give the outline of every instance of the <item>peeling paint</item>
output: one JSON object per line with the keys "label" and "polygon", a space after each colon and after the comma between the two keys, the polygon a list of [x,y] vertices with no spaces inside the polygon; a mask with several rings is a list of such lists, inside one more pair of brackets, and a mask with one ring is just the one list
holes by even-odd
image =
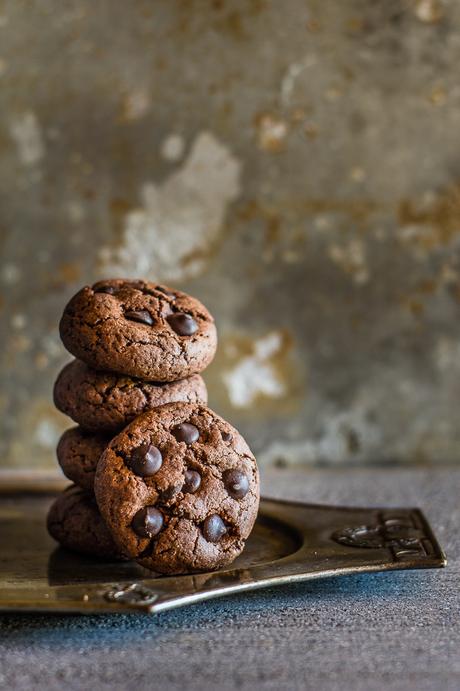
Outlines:
{"label": "peeling paint", "polygon": [[50,419],[42,419],[37,424],[33,432],[34,440],[42,447],[46,449],[54,449],[59,439],[60,433],[59,427]]}
{"label": "peeling paint", "polygon": [[8,449],[5,458],[6,466],[31,468],[42,467],[56,468],[55,449],[60,436],[68,424],[68,419],[54,408],[51,400],[39,397],[32,400],[23,400],[17,419],[20,430],[27,430],[28,434],[20,434],[13,440]]}
{"label": "peeling paint", "polygon": [[289,65],[281,81],[280,96],[281,103],[284,107],[290,105],[296,82],[298,77],[307,69],[316,65],[317,63],[317,57],[314,55],[309,55],[299,62],[295,62]]}
{"label": "peeling paint", "polygon": [[10,126],[10,133],[16,144],[19,157],[24,166],[30,167],[35,166],[43,157],[45,153],[45,147],[40,126],[35,113],[29,111],[15,117]]}
{"label": "peeling paint", "polygon": [[151,100],[148,91],[144,89],[138,88],[127,94],[123,97],[121,107],[121,120],[124,122],[132,122],[142,119],[148,112],[151,106]]}
{"label": "peeling paint", "polygon": [[438,0],[416,0],[414,9],[415,15],[422,23],[433,24],[440,22],[444,16],[444,9],[442,3]]}
{"label": "peeling paint", "polygon": [[105,272],[130,276],[143,275],[166,280],[181,280],[198,274],[205,268],[207,253],[220,232],[228,204],[237,198],[240,191],[241,164],[225,145],[218,141],[211,133],[204,132],[198,135],[184,164],[161,184],[146,182],[141,189],[142,206],[129,212],[125,216],[121,243],[117,248],[105,247],[100,254],[101,267]]}
{"label": "peeling paint", "polygon": [[51,358],[56,360],[58,358],[62,356],[62,346],[59,339],[58,335],[53,333],[45,336],[41,340],[41,345],[46,354]]}
{"label": "peeling paint", "polygon": [[276,153],[282,150],[288,133],[288,125],[284,120],[277,116],[269,113],[258,114],[255,120],[257,138],[257,142],[260,149],[272,153]]}
{"label": "peeling paint", "polygon": [[409,199],[403,199],[400,203],[398,211],[398,219],[401,226],[400,238],[404,244],[410,246],[422,257],[449,245],[460,237],[460,183],[456,183],[436,193],[428,192],[422,198],[415,202]]}
{"label": "peeling paint", "polygon": [[233,406],[237,408],[247,408],[260,396],[275,398],[282,397],[286,392],[286,386],[273,360],[280,352],[283,346],[283,335],[279,332],[273,332],[254,342],[253,347],[253,352],[239,360],[235,366],[223,373],[222,377],[227,388],[229,397]]}
{"label": "peeling paint", "polygon": [[2,266],[0,272],[0,277],[3,283],[7,285],[12,285],[17,284],[20,280],[22,275],[21,271],[17,265],[12,263],[7,263]]}
{"label": "peeling paint", "polygon": [[13,329],[21,330],[21,329],[25,328],[27,322],[25,314],[17,313],[12,315],[11,320],[11,325]]}
{"label": "peeling paint", "polygon": [[367,283],[369,279],[369,271],[367,266],[367,262],[365,248],[363,242],[358,239],[353,239],[342,245],[334,243],[328,249],[328,254],[331,260],[347,274],[351,276],[354,282],[359,285]]}
{"label": "peeling paint", "polygon": [[378,426],[370,421],[367,412],[364,408],[358,406],[350,411],[339,412],[329,416],[324,416],[325,424],[323,431],[317,438],[309,438],[299,441],[283,440],[272,443],[259,457],[260,463],[270,465],[282,462],[295,464],[310,463],[337,463],[355,460],[361,454],[369,456],[373,449],[376,449],[381,441],[381,432]]}
{"label": "peeling paint", "polygon": [[82,221],[86,214],[86,210],[84,205],[78,201],[75,200],[68,203],[67,208],[67,212],[69,220],[74,223],[78,223]]}
{"label": "peeling paint", "polygon": [[163,142],[161,148],[161,154],[164,159],[173,162],[180,160],[183,154],[185,146],[185,140],[181,135],[177,134],[170,134]]}

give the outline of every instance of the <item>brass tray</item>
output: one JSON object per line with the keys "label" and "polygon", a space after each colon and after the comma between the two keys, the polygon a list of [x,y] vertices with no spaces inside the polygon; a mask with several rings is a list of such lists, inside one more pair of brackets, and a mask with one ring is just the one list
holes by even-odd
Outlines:
{"label": "brass tray", "polygon": [[58,547],[45,530],[45,516],[49,505],[62,485],[61,481],[33,485],[29,482],[12,483],[0,480],[0,610],[87,613],[139,612],[152,613],[225,595],[259,588],[346,574],[402,569],[437,568],[446,566],[446,558],[423,514],[417,509],[346,508],[263,499],[257,523],[244,551],[229,569],[176,577],[156,576],[133,562],[123,563],[108,562],[78,555]]}

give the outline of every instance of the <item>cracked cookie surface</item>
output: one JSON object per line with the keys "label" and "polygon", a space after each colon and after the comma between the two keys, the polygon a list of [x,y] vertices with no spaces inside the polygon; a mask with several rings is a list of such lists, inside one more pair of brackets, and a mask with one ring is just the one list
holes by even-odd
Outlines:
{"label": "cracked cookie surface", "polygon": [[65,346],[73,355],[93,368],[111,371],[152,381],[174,381],[200,372],[206,368],[214,357],[217,344],[217,334],[213,318],[205,307],[196,299],[182,292],[157,284],[141,280],[110,279],[82,288],[70,301],[66,307],[60,323],[60,335]]}
{"label": "cracked cookie surface", "polygon": [[141,413],[167,403],[177,401],[207,403],[207,390],[203,378],[198,374],[173,382],[149,382],[124,375],[94,370],[79,360],[75,360],[63,368],[58,376],[54,388],[54,401],[57,408],[87,430],[115,433],[119,431]]}
{"label": "cracked cookie surface", "polygon": [[230,564],[241,552],[255,522],[259,501],[259,477],[256,461],[245,441],[233,427],[206,406],[198,404],[173,403],[141,415],[112,440],[100,458],[95,479],[95,493],[102,516],[121,550],[147,568],[162,573],[176,574],[213,569]]}
{"label": "cracked cookie surface", "polygon": [[125,559],[114,541],[103,520],[98,509],[94,495],[72,485],[59,495],[50,508],[47,517],[47,528],[50,535],[63,547],[85,554],[115,560]]}
{"label": "cracked cookie surface", "polygon": [[94,478],[99,458],[111,439],[113,435],[100,433],[89,432],[79,427],[74,427],[65,431],[59,440],[56,451],[59,464],[65,476],[74,483],[80,487],[88,491],[93,492],[94,488]]}

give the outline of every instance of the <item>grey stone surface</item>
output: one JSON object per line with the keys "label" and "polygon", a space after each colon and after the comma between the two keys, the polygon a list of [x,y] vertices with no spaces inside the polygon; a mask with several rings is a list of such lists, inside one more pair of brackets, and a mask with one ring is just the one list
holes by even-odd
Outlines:
{"label": "grey stone surface", "polygon": [[460,126],[460,4],[454,0],[290,0],[100,1],[5,0],[0,9],[0,295],[1,344],[0,451],[2,463],[15,466],[52,466],[52,450],[66,422],[51,406],[52,379],[67,358],[58,341],[56,325],[65,300],[83,283],[110,275],[138,275],[163,279],[198,294],[216,315],[222,339],[218,358],[207,374],[212,404],[245,433],[262,462],[459,461],[460,445],[457,404],[460,391],[459,302],[460,162],[457,139]]}
{"label": "grey stone surface", "polygon": [[262,476],[266,495],[311,501],[363,505],[417,505],[424,509],[450,560],[445,570],[390,573],[345,577],[228,598],[173,611],[150,618],[131,615],[93,617],[4,615],[0,617],[0,686],[10,689],[140,689],[197,690],[231,689],[351,691],[457,691],[460,685],[460,620],[459,575],[460,471],[450,467],[436,470],[356,470],[269,471]]}

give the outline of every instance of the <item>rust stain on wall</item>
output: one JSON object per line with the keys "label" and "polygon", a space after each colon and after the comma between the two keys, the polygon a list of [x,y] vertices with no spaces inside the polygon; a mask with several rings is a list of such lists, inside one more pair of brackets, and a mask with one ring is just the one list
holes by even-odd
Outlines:
{"label": "rust stain on wall", "polygon": [[289,131],[287,122],[282,118],[275,114],[266,112],[256,114],[254,121],[254,125],[256,132],[256,138],[258,146],[260,149],[269,153],[279,153],[285,148],[286,140]]}
{"label": "rust stain on wall", "polygon": [[213,378],[212,384],[214,392],[234,408],[246,409],[251,416],[258,416],[265,411],[276,409],[280,414],[296,410],[305,391],[303,378],[293,360],[294,344],[293,335],[286,329],[276,329],[256,338],[243,334],[223,334],[215,363],[209,373]]}
{"label": "rust stain on wall", "polygon": [[342,200],[333,198],[327,199],[315,199],[307,200],[303,203],[303,207],[307,213],[311,214],[330,213],[341,213],[348,216],[361,227],[364,227],[371,215],[381,208],[382,205],[377,201],[370,199],[346,199]]}
{"label": "rust stain on wall", "polygon": [[269,244],[276,241],[281,237],[280,228],[283,218],[314,216],[322,214],[341,214],[348,217],[355,225],[359,231],[365,230],[372,215],[383,208],[383,204],[371,199],[340,199],[328,198],[305,199],[301,200],[295,198],[284,199],[274,204],[269,204],[254,199],[248,200],[237,209],[236,214],[238,220],[245,223],[252,221],[258,218],[262,219],[266,225],[266,237]]}
{"label": "rust stain on wall", "polygon": [[426,232],[410,235],[408,241],[427,251],[433,250],[441,246],[448,245],[460,231],[460,183],[455,183],[442,191],[426,205],[407,199],[400,201],[398,213],[398,219],[401,226],[421,226],[426,227]]}

